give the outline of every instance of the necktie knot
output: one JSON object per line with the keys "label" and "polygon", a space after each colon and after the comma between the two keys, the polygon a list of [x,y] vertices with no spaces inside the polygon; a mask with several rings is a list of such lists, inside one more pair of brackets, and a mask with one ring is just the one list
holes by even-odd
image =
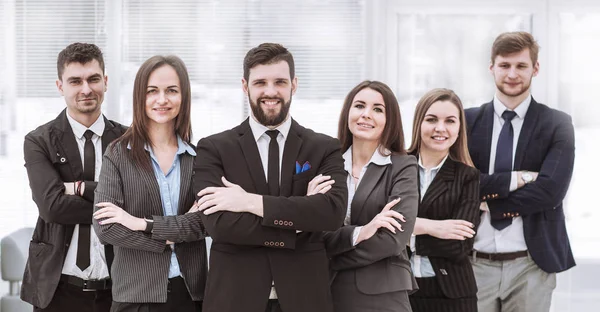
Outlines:
{"label": "necktie knot", "polygon": [[92,137],[94,133],[90,130],[86,130],[83,135],[87,142],[88,141],[92,138]]}
{"label": "necktie knot", "polygon": [[277,138],[277,137],[279,133],[279,131],[277,130],[267,130],[266,133],[272,140]]}
{"label": "necktie knot", "polygon": [[502,114],[502,118],[506,121],[512,121],[513,118],[517,115],[516,112],[507,110],[505,110]]}

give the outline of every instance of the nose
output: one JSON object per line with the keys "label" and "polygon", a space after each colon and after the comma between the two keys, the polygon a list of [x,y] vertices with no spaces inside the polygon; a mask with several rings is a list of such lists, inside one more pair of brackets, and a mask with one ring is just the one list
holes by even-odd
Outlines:
{"label": "nose", "polygon": [[445,126],[443,122],[437,122],[435,126],[434,131],[438,132],[442,132],[445,131]]}
{"label": "nose", "polygon": [[164,91],[160,91],[157,100],[157,104],[161,105],[166,103],[167,102],[167,98],[165,93]]}
{"label": "nose", "polygon": [[265,87],[264,91],[264,95],[268,97],[274,96],[277,95],[277,91],[274,85],[273,84],[269,84]]}
{"label": "nose", "polygon": [[81,93],[85,95],[89,95],[92,91],[92,90],[87,81],[84,81],[82,86]]}
{"label": "nose", "polygon": [[509,69],[508,76],[509,78],[514,79],[518,77],[517,71],[516,68],[512,67]]}
{"label": "nose", "polygon": [[363,109],[362,114],[361,112],[361,117],[365,118],[366,119],[370,119],[371,117],[371,110],[367,109]]}

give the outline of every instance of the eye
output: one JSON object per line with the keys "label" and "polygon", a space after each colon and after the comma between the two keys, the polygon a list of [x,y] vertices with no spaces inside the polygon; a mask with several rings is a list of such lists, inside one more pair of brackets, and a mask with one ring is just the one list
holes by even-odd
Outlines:
{"label": "eye", "polygon": [[75,86],[81,84],[81,81],[79,80],[72,80],[68,82],[70,83],[68,84]]}
{"label": "eye", "polygon": [[252,84],[256,86],[261,86],[265,84],[264,81],[257,81]]}
{"label": "eye", "polygon": [[177,94],[178,92],[178,90],[176,89],[168,89],[167,92],[173,94]]}
{"label": "eye", "polygon": [[429,117],[424,120],[429,123],[433,123],[437,122],[437,119],[432,117]]}
{"label": "eye", "polygon": [[384,112],[383,109],[382,109],[378,107],[377,107],[373,109],[375,110],[374,111],[379,113],[383,113]]}
{"label": "eye", "polygon": [[94,83],[96,83],[100,81],[100,78],[98,77],[93,77],[95,78],[91,78],[89,81],[89,82]]}
{"label": "eye", "polygon": [[148,91],[147,89],[147,94],[152,94],[156,93],[157,90],[155,89],[149,89]]}
{"label": "eye", "polygon": [[287,85],[287,81],[285,80],[278,80],[276,83],[279,85]]}
{"label": "eye", "polygon": [[354,105],[355,108],[362,109],[364,108],[364,104],[358,103]]}
{"label": "eye", "polygon": [[456,121],[453,119],[449,119],[448,118],[447,123],[454,124]]}

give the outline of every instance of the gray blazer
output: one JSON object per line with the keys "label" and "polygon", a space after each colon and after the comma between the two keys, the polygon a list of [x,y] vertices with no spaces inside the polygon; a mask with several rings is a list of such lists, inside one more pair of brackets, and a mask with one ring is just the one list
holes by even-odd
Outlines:
{"label": "gray blazer", "polygon": [[181,272],[192,299],[196,301],[203,300],[203,296],[207,272],[207,258],[204,238],[206,234],[199,213],[185,214],[192,205],[195,199],[191,186],[194,157],[186,153],[180,156],[181,166],[181,189],[177,216],[163,216],[163,211],[159,188],[154,172],[143,169],[132,161],[119,143],[110,145],[104,156],[99,180],[95,193],[94,205],[100,202],[110,202],[122,208],[134,217],[153,217],[154,223],[152,235],[139,231],[132,231],[120,224],[99,225],[97,220],[93,221],[94,228],[102,243],[113,245],[115,256],[111,271],[113,300],[118,302],[141,303],[157,303],[166,302],[167,297],[168,274],[171,255],[171,250],[165,240],[175,242],[175,249]]}
{"label": "gray blazer", "polygon": [[[355,272],[356,287],[361,293],[373,295],[405,290],[410,291],[418,289],[412,273],[406,249],[413,231],[418,209],[419,197],[418,193],[417,164],[416,159],[410,155],[391,155],[392,164],[381,166],[372,163],[368,167],[357,189],[351,204],[351,224],[343,227],[333,232],[329,232],[325,235],[327,252],[331,259],[330,266],[336,272],[351,270]],[[406,218],[406,223],[402,223],[403,233],[397,230],[395,234],[385,228],[379,229],[374,236],[356,246],[352,246],[352,233],[356,227],[366,225],[379,213],[387,203],[399,197],[401,201],[392,209],[402,214]]]}

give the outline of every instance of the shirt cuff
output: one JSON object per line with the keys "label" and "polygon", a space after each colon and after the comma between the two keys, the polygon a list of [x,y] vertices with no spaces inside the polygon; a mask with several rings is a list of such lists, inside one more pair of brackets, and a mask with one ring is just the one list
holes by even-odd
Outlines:
{"label": "shirt cuff", "polygon": [[352,237],[352,245],[353,247],[357,245],[357,240],[360,233],[360,231],[362,228],[362,226],[359,226],[354,229]]}
{"label": "shirt cuff", "polygon": [[517,190],[518,184],[518,176],[516,171],[513,171],[511,174],[510,186],[509,187],[509,192],[513,192],[513,191]]}

